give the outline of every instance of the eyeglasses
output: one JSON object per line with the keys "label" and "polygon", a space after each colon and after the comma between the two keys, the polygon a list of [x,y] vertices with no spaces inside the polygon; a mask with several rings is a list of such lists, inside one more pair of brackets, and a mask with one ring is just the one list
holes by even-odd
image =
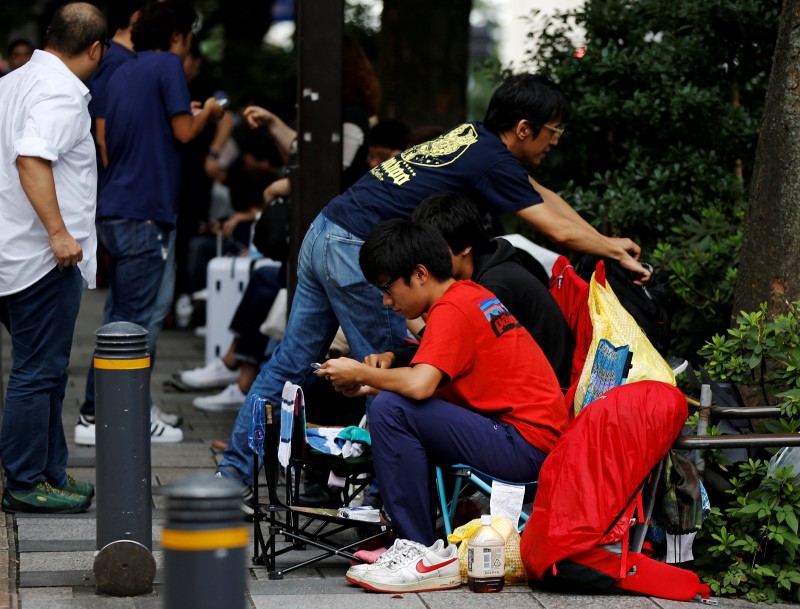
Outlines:
{"label": "eyeglasses", "polygon": [[392,279],[383,284],[375,284],[375,288],[376,287],[384,293],[388,295],[392,284],[400,278],[396,277]]}
{"label": "eyeglasses", "polygon": [[558,140],[563,134],[565,130],[564,128],[546,124],[541,125],[553,133],[552,137]]}

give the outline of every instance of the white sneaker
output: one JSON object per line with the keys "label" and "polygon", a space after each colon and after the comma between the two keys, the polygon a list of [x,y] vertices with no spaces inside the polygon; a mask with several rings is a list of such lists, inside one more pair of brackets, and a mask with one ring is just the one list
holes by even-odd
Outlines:
{"label": "white sneaker", "polygon": [[187,328],[190,324],[194,309],[191,298],[188,294],[181,294],[176,300],[174,308],[174,313],[175,323],[178,328]]}
{"label": "white sneaker", "polygon": [[460,566],[456,547],[453,543],[444,547],[438,542],[428,548],[418,543],[405,540],[407,542],[389,558],[379,562],[378,560],[361,571],[358,580],[352,579],[348,569],[347,580],[369,590],[380,592],[418,592],[457,588],[461,585]]}
{"label": "white sneaker", "polygon": [[[387,562],[404,551],[411,545],[415,543],[405,539],[398,538],[391,547],[390,547],[382,554],[377,557],[373,563],[369,564],[360,564],[352,565],[348,570],[346,574],[346,578],[350,583],[359,584],[364,574],[371,569],[377,568],[376,565],[381,565]],[[431,547],[440,550],[444,548],[444,542],[440,539]]]}
{"label": "white sneaker", "polygon": [[239,370],[230,370],[224,363],[221,358],[217,358],[205,366],[176,373],[177,378],[184,384],[190,388],[197,389],[221,388],[235,382],[238,378],[239,374]]}
{"label": "white sneaker", "polygon": [[178,443],[183,441],[183,433],[181,429],[169,425],[158,419],[151,417],[151,426],[150,431],[151,443]]}
{"label": "white sneaker", "polygon": [[164,413],[157,405],[151,403],[151,419],[157,419],[172,427],[179,427],[183,421],[181,415]]}
{"label": "white sneaker", "polygon": [[[180,443],[183,439],[183,433],[180,429],[173,427],[154,417],[151,412],[151,425],[150,434],[152,443]],[[94,422],[90,422],[82,415],[79,416],[79,422],[76,426],[75,431],[75,444],[96,446],[96,426]]]}
{"label": "white sneaker", "polygon": [[79,415],[79,421],[75,428],[74,437],[75,444],[93,446],[96,444],[96,439],[95,432],[96,428],[94,420],[89,420],[85,415]]}
{"label": "white sneaker", "polygon": [[246,398],[246,394],[243,393],[236,382],[229,385],[219,393],[211,396],[198,397],[193,400],[193,404],[198,410],[210,412],[238,411]]}

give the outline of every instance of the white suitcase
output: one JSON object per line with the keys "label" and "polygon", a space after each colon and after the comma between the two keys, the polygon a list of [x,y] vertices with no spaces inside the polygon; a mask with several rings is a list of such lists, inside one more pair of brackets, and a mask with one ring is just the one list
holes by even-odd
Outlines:
{"label": "white suitcase", "polygon": [[208,298],[206,304],[206,324],[205,357],[207,364],[223,356],[227,351],[233,338],[229,326],[252,274],[255,269],[266,265],[281,266],[278,262],[268,258],[253,258],[248,256],[228,257],[214,257],[207,266],[207,278]]}

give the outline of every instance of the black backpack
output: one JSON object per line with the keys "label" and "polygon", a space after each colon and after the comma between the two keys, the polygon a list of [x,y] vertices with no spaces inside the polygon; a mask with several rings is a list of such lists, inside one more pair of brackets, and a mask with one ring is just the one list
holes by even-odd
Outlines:
{"label": "black backpack", "polygon": [[631,273],[612,260],[593,256],[584,256],[575,266],[577,272],[584,280],[589,281],[599,260],[604,260],[607,281],[620,302],[636,321],[652,344],[662,356],[666,356],[670,344],[671,336],[670,293],[667,287],[653,275],[648,283],[643,286],[635,284]]}

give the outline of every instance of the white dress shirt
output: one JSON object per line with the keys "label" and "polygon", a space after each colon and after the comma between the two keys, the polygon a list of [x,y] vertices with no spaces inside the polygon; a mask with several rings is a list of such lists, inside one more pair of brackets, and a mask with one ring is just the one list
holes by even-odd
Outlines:
{"label": "white dress shirt", "polygon": [[90,132],[90,117],[88,112],[89,90],[56,55],[37,49],[28,63],[0,79],[0,297],[20,292],[36,283],[56,266],[55,256],[50,247],[47,233],[22,188],[16,165],[17,156],[38,157],[51,162],[59,208],[67,230],[80,244],[83,250],[83,261],[78,265],[86,286],[94,289],[96,272],[96,244],[95,221],[97,186],[97,173],[95,149]]}

